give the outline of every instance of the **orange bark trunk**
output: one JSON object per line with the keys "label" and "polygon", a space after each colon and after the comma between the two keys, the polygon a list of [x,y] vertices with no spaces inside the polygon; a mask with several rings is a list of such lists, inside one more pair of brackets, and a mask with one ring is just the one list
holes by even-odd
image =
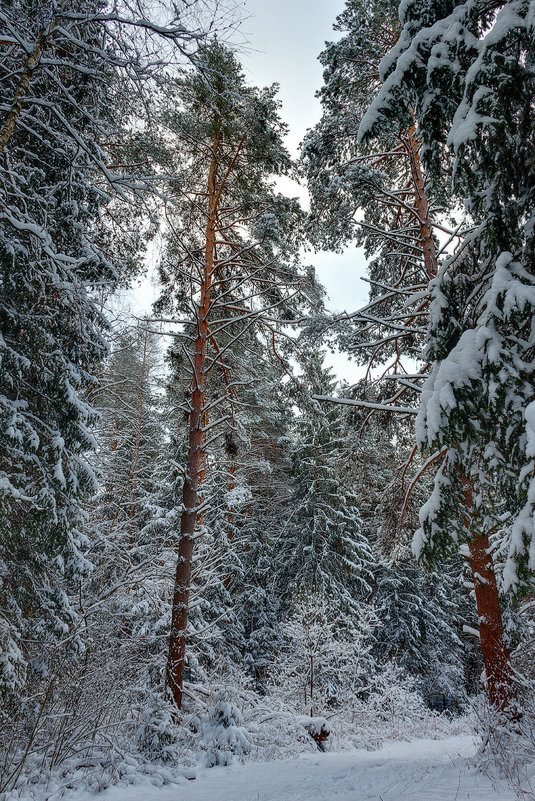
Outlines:
{"label": "orange bark trunk", "polygon": [[420,239],[422,248],[424,264],[428,279],[434,278],[437,273],[437,261],[435,244],[433,238],[429,210],[429,203],[425,187],[425,181],[419,153],[420,149],[420,143],[416,135],[415,127],[413,125],[408,132],[407,142],[411,172],[414,189],[414,196],[415,208],[418,216],[420,232]]}
{"label": "orange bark trunk", "polygon": [[[477,533],[469,544],[469,559],[473,580],[476,600],[481,648],[485,667],[486,687],[490,703],[494,708],[510,717],[515,717],[515,712],[512,708],[516,696],[509,651],[505,641],[500,601],[489,540],[487,533]],[[467,510],[465,524],[470,527],[472,503],[472,487],[470,481],[463,477],[465,505]]]}
{"label": "orange bark trunk", "polygon": [[499,598],[492,558],[489,548],[488,536],[482,533],[469,544],[470,562],[474,583],[479,624],[480,642],[485,666],[486,684],[490,702],[495,709],[510,713],[515,694],[509,651],[505,642]]}
{"label": "orange bark trunk", "polygon": [[188,618],[191,575],[193,560],[194,536],[198,514],[198,493],[200,474],[203,467],[204,446],[203,429],[203,413],[205,402],[205,381],[206,351],[209,334],[208,314],[210,307],[210,296],[215,262],[216,224],[218,197],[216,183],[219,143],[219,136],[216,130],[213,143],[212,156],[208,179],[208,217],[206,232],[204,273],[200,291],[200,303],[197,316],[198,331],[194,349],[194,373],[192,381],[191,409],[189,417],[189,427],[186,472],[183,486],[181,523],[178,556],[172,604],[171,627],[167,667],[167,685],[178,711],[182,705],[186,644],[186,633]]}
{"label": "orange bark trunk", "polygon": [[218,210],[225,185],[238,160],[246,137],[244,132],[232,158],[218,184],[218,170],[220,166],[220,120],[216,115],[207,185],[207,222],[205,232],[205,253],[204,268],[200,289],[200,298],[197,313],[197,335],[194,348],[191,406],[186,467],[182,498],[181,524],[177,566],[174,586],[167,667],[167,685],[178,711],[182,704],[191,575],[192,570],[195,528],[199,518],[199,485],[205,466],[206,443],[203,433],[206,400],[205,391],[207,343],[212,340],[208,318],[210,310],[212,285],[217,267],[217,240]]}

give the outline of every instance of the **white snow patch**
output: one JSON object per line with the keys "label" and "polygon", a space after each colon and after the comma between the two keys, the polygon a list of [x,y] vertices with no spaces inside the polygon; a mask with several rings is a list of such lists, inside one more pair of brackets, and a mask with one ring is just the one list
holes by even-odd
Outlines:
{"label": "white snow patch", "polygon": [[[464,735],[440,740],[422,740],[405,743],[392,743],[376,751],[358,750],[340,753],[306,754],[301,757],[273,762],[251,762],[198,770],[195,781],[180,777],[171,785],[155,787],[147,777],[135,785],[111,787],[98,795],[99,801],[376,801],[503,801],[515,801],[515,792],[504,785],[496,787],[483,775],[470,765],[468,759],[475,754],[476,742],[473,737]],[[65,797],[82,801],[95,801],[95,794],[77,791]]]}

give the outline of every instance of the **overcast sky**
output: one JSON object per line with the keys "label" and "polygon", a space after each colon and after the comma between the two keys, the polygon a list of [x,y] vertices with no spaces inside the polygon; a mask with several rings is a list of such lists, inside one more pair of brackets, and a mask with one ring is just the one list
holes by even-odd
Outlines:
{"label": "overcast sky", "polygon": [[283,103],[282,117],[290,126],[289,146],[294,156],[298,154],[299,143],[307,129],[316,123],[321,113],[320,104],[314,93],[322,85],[322,68],[317,58],[326,43],[339,35],[333,31],[333,24],[337,15],[343,10],[344,0],[248,0],[242,5],[245,19],[240,28],[249,44],[240,56],[247,76],[252,84],[262,86],[277,82],[280,87],[280,97]]}

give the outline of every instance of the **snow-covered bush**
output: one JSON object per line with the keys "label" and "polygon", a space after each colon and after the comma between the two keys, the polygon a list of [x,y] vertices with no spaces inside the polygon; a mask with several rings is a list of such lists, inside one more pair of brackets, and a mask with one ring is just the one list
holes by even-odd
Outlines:
{"label": "snow-covered bush", "polygon": [[311,593],[299,597],[294,613],[287,622],[280,626],[285,640],[280,657],[272,667],[273,687],[285,701],[299,712],[312,715],[325,712],[327,708],[337,709],[349,705],[368,689],[372,676],[376,669],[371,653],[373,642],[373,634],[378,622],[372,608],[365,605],[358,607],[351,616],[345,613],[340,605],[318,593]]}
{"label": "snow-covered bush", "polygon": [[251,742],[249,733],[243,726],[243,717],[236,705],[227,699],[227,694],[226,690],[220,690],[216,696],[214,705],[208,710],[201,722],[201,734],[200,747],[204,754],[204,760],[207,767],[212,767],[216,765],[231,765],[233,755],[240,756],[247,755],[251,749]]}
{"label": "snow-covered bush", "polygon": [[137,744],[141,752],[151,761],[166,763],[176,761],[177,755],[176,749],[177,737],[176,727],[172,718],[172,708],[161,696],[152,695],[145,710],[141,713],[139,728],[137,732]]}
{"label": "snow-covered bush", "polygon": [[381,670],[374,677],[374,686],[367,699],[366,708],[367,715],[371,718],[376,718],[380,721],[390,722],[394,726],[398,727],[401,735],[405,727],[433,715],[425,704],[421,695],[414,690],[414,679],[403,674],[396,664],[391,662],[385,664]]}
{"label": "snow-covered bush", "polygon": [[517,700],[518,714],[513,721],[504,719],[503,715],[489,704],[488,699],[482,694],[474,704],[475,728],[482,738],[480,747],[474,759],[478,769],[485,773],[498,788],[505,781],[514,788],[518,796],[526,801],[535,801],[535,789],[529,779],[533,777],[532,768],[535,758],[535,706],[533,699],[535,688],[532,682],[526,682],[523,691],[518,687],[519,696]]}

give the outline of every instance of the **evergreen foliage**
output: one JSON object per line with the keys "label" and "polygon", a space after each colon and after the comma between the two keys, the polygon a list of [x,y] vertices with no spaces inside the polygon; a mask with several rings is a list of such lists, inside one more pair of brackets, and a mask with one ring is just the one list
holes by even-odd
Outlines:
{"label": "evergreen foliage", "polygon": [[471,535],[458,512],[463,502],[462,473],[473,483],[474,510],[479,528],[500,527],[503,514],[510,515],[504,534],[509,540],[508,566],[504,576],[504,585],[518,590],[522,582],[530,583],[533,510],[531,408],[533,393],[531,377],[533,325],[533,187],[528,153],[532,150],[533,30],[528,4],[506,3],[500,8],[477,2],[458,4],[406,2],[402,7],[403,30],[398,43],[381,65],[385,83],[362,125],[361,136],[369,136],[383,118],[402,120],[413,106],[424,143],[423,156],[435,184],[442,187],[451,173],[447,191],[466,206],[474,226],[455,255],[445,261],[433,286],[428,355],[433,367],[424,388],[417,436],[423,447],[448,449],[435,483],[435,492],[422,513],[422,528],[414,546],[418,553],[446,552]]}
{"label": "evergreen foliage", "polygon": [[[289,585],[299,592],[317,593],[350,612],[370,593],[372,553],[363,531],[355,493],[344,484],[341,469],[344,462],[347,433],[344,429],[344,419],[338,406],[324,408],[311,404],[303,417],[296,421],[297,432],[294,461],[294,478],[296,487],[293,504],[295,510],[291,525],[293,551],[287,562]],[[332,394],[335,386],[332,376],[322,365],[323,353],[307,354],[302,381],[308,394]]]}
{"label": "evergreen foliage", "polygon": [[304,311],[320,302],[312,271],[305,275],[297,259],[302,213],[296,201],[274,192],[273,177],[288,170],[291,162],[281,142],[284,128],[277,115],[276,87],[259,90],[248,87],[234,54],[214,40],[199,55],[200,72],[186,74],[176,82],[176,105],[168,110],[167,123],[181,149],[173,148],[171,162],[178,179],[173,185],[177,201],[168,208],[168,248],[160,270],[164,290],[157,308],[173,315],[171,321],[183,327],[176,335],[183,346],[176,366],[186,372],[187,387],[184,407],[190,423],[182,492],[183,502],[168,665],[168,682],[177,706],[181,708],[186,632],[196,527],[204,521],[201,513],[206,477],[214,473],[211,448],[227,429],[229,441],[237,434],[236,410],[241,404],[240,387],[254,380],[252,358],[266,349],[278,360],[278,341],[290,340],[284,328],[298,322]]}
{"label": "evergreen foliage", "polygon": [[[9,658],[2,660],[1,688],[20,696],[30,670],[50,678],[51,641],[72,640],[77,618],[67,593],[90,569],[84,555],[86,544],[79,498],[95,488],[95,477],[84,456],[94,443],[90,428],[96,417],[82,395],[96,383],[92,371],[106,353],[105,322],[91,293],[95,286],[115,280],[116,274],[103,247],[101,217],[107,199],[93,181],[94,160],[104,157],[98,145],[101,129],[92,122],[96,117],[111,132],[105,119],[103,86],[96,76],[101,36],[93,25],[77,32],[87,47],[82,64],[74,64],[65,58],[50,66],[51,75],[42,69],[32,82],[32,93],[4,150],[2,164],[2,206],[0,238],[2,303],[1,368],[1,485],[0,508],[2,584],[2,648]],[[36,6],[17,4],[6,11],[19,15],[17,29],[31,40],[39,35],[41,19]],[[16,76],[20,70],[21,48],[11,45],[7,73]],[[12,78],[5,88],[9,98]],[[80,147],[79,136],[84,137],[85,147]]]}
{"label": "evergreen foliage", "polygon": [[441,694],[458,703],[465,699],[466,688],[464,670],[468,661],[460,637],[461,621],[466,610],[462,604],[459,589],[459,580],[455,581],[452,569],[441,576],[436,572],[425,576],[413,561],[406,557],[391,564],[383,564],[378,566],[374,599],[376,613],[382,625],[377,637],[376,658],[393,661],[407,674],[413,677],[420,691],[425,695]]}
{"label": "evergreen foliage", "polygon": [[[329,329],[336,332],[342,347],[372,368],[385,361],[396,373],[412,372],[411,361],[420,359],[425,336],[427,284],[436,271],[435,254],[436,239],[434,227],[441,211],[436,194],[431,198],[420,160],[420,144],[413,119],[400,126],[396,120],[386,120],[375,130],[372,142],[361,142],[358,137],[359,125],[381,84],[379,65],[389,48],[396,42],[399,25],[396,3],[349,0],[335,27],[344,33],[339,40],[329,44],[320,57],[324,70],[324,83],[319,93],[323,111],[321,120],[304,138],[302,161],[311,192],[310,236],[317,247],[339,249],[349,245],[362,245],[366,257],[370,288],[369,302],[363,309],[329,320]],[[411,397],[406,384],[400,394]],[[391,385],[381,394],[390,397]]]}
{"label": "evergreen foliage", "polygon": [[153,86],[157,69],[152,57],[164,40],[184,52],[199,38],[178,21],[176,11],[155,23],[143,3],[114,6],[95,0],[57,3],[10,0],[0,10],[2,30],[2,117],[0,131],[0,270],[1,305],[0,364],[0,585],[2,659],[0,665],[0,693],[15,707],[22,700],[28,679],[50,681],[64,663],[66,645],[71,655],[84,649],[77,630],[81,621],[69,597],[90,571],[81,499],[96,488],[95,476],[86,455],[96,445],[91,429],[97,419],[86,398],[95,387],[98,364],[107,354],[106,322],[99,299],[129,277],[142,261],[147,223],[140,218],[140,200],[154,190],[154,182],[134,156],[134,126],[139,133],[147,119],[145,87]]}

